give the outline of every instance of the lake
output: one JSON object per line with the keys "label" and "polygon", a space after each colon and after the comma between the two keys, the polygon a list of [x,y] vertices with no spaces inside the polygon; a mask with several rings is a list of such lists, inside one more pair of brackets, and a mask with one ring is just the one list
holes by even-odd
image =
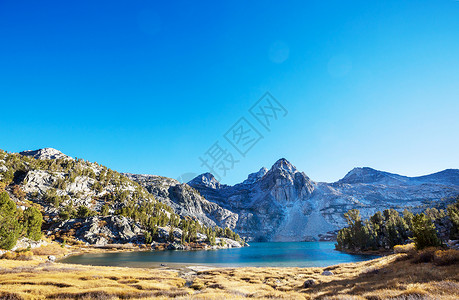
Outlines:
{"label": "lake", "polygon": [[290,242],[282,243],[264,242],[262,243],[251,243],[250,247],[213,250],[179,251],[172,250],[116,253],[85,254],[67,257],[59,262],[66,263],[105,266],[148,267],[156,267],[162,264],[205,265],[227,267],[323,267],[336,264],[362,261],[372,259],[378,257],[373,255],[356,255],[344,253],[334,250],[334,242]]}

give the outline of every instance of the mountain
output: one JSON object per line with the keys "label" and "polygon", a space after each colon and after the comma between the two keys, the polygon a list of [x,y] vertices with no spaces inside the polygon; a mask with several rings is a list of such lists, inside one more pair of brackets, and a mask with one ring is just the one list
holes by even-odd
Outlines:
{"label": "mountain", "polygon": [[[154,241],[164,243],[169,242],[173,244],[180,241],[182,249],[190,241],[206,246],[221,247],[240,247],[239,238],[234,232],[217,228],[215,226],[234,228],[238,219],[238,215],[205,199],[194,189],[186,184],[181,184],[176,180],[159,176],[145,175],[122,174],[96,163],[72,158],[53,148],[36,149],[11,154],[0,149],[0,193],[7,192],[9,198],[15,202],[17,207],[23,210],[31,206],[39,207],[45,221],[42,227],[49,238],[75,243],[87,243],[101,246],[115,243],[142,243]],[[174,236],[169,236],[172,231]]]}
{"label": "mountain", "polygon": [[291,241],[324,240],[333,238],[337,230],[345,226],[344,213],[353,208],[359,209],[363,217],[368,217],[377,211],[392,208],[401,211],[407,207],[415,211],[435,205],[444,207],[447,202],[440,199],[451,199],[459,195],[459,170],[451,169],[428,175],[416,177],[409,177],[368,168],[355,168],[335,183],[315,182],[284,158],[276,161],[270,169],[264,168],[248,175],[247,179],[233,186],[220,183],[211,173],[205,173],[196,177],[185,185],[174,179],[160,176],[119,173],[98,164],[79,159],[74,159],[55,149],[47,148],[18,153],[7,153],[0,150],[0,189],[4,188],[19,207],[27,206],[31,202],[41,204],[46,222],[44,227],[48,235],[58,237],[67,236],[87,243],[102,245],[110,243],[142,242],[147,231],[157,234],[163,240],[169,233],[167,225],[177,219],[197,221],[205,228],[228,227],[248,240],[267,241]]}
{"label": "mountain", "polygon": [[60,151],[53,148],[42,148],[44,149],[22,151],[22,152],[18,153],[24,156],[30,156],[36,159],[42,159],[40,160],[49,159],[74,159],[64,154]]}
{"label": "mountain", "polygon": [[415,211],[426,205],[459,195],[459,170],[452,169],[421,177],[409,177],[376,170],[371,168],[354,168],[342,179],[334,183],[313,182],[305,173],[301,172],[284,158],[279,160],[267,171],[263,168],[258,172],[250,174],[247,180],[233,186],[222,185],[210,174],[200,175],[188,183],[197,190],[208,200],[239,215],[235,231],[249,240],[266,241],[298,241],[327,239],[332,238],[335,231],[345,225],[343,214],[353,208],[359,209],[364,217],[368,217],[377,211],[392,208],[399,210],[410,208]]}
{"label": "mountain", "polygon": [[[165,177],[154,175],[144,175],[124,173],[124,175],[147,189],[156,199],[169,206],[180,216],[196,218],[204,225],[213,227],[216,226],[234,228],[238,219],[238,215],[228,210],[221,207],[217,204],[209,201],[200,195],[198,191],[186,184],[182,184],[177,180]],[[207,182],[210,186],[217,187],[210,181],[202,178],[202,180]]]}

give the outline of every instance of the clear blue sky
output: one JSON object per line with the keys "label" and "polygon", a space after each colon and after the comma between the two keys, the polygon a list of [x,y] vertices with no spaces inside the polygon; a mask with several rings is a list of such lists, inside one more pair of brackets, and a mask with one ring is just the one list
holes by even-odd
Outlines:
{"label": "clear blue sky", "polygon": [[[11,152],[46,147],[56,148],[69,155],[101,163],[119,171],[158,174],[175,178],[186,172],[199,173],[207,171],[198,159],[217,141],[239,160],[221,181],[232,184],[241,181],[262,166],[270,167],[278,158],[285,157],[316,181],[336,181],[357,165],[413,176],[449,168],[459,168],[459,1],[225,1],[227,3],[176,1],[161,4],[149,1],[10,1],[0,0],[0,148]],[[240,117],[245,117],[264,137],[242,158],[223,136]],[[267,90],[287,109],[288,115],[272,122],[269,133],[247,111]]]}

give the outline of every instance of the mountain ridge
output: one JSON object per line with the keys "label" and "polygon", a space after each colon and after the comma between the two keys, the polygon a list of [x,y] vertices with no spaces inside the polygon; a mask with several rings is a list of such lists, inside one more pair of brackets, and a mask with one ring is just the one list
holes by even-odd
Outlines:
{"label": "mountain ridge", "polygon": [[[172,208],[174,212],[184,217],[190,217],[198,220],[207,226],[218,226],[231,228],[248,240],[267,241],[289,241],[322,240],[333,238],[333,233],[346,224],[342,214],[353,208],[360,209],[363,217],[368,217],[378,210],[390,208],[401,210],[408,208],[415,210],[432,202],[441,203],[440,199],[457,196],[459,192],[459,169],[448,169],[430,174],[414,177],[410,177],[377,170],[367,167],[354,168],[341,179],[333,183],[315,182],[284,158],[280,158],[269,169],[262,167],[259,171],[249,174],[245,180],[234,185],[221,184],[211,173],[200,174],[185,184],[170,178],[156,175],[120,173],[141,186],[151,195]],[[101,173],[109,172],[97,164],[73,159],[52,147],[37,150],[21,152],[36,159],[58,159],[60,164],[68,165],[66,158],[74,164],[82,164],[88,169],[82,173],[90,176],[85,179],[77,177],[75,183],[69,183],[66,189],[81,190],[85,193],[93,193],[93,197],[106,197],[97,192],[96,182],[93,178],[99,178]],[[27,191],[32,194],[37,191],[42,195],[49,185],[58,186],[69,175],[30,170],[25,178]],[[90,204],[91,197],[75,199],[76,203]],[[137,188],[128,184],[131,193]],[[113,188],[109,188],[110,193],[117,192]],[[63,197],[66,193],[59,192],[58,196]],[[53,212],[54,208],[48,207],[49,211]],[[4,168],[0,160],[0,169]]]}
{"label": "mountain ridge", "polygon": [[[334,184],[343,183],[347,183],[351,180],[353,175],[357,173],[357,171],[362,170],[369,170],[382,177],[386,177],[385,176],[400,180],[400,182],[406,181],[410,181],[414,182],[418,179],[429,179],[432,177],[436,177],[440,175],[447,174],[452,177],[455,177],[451,184],[459,184],[459,169],[450,168],[446,169],[436,172],[424,175],[414,176],[408,176],[375,169],[370,167],[356,167],[346,173],[344,177],[338,180],[333,182],[315,181],[317,183]],[[242,184],[249,184],[254,183],[250,179],[251,176],[254,176],[259,173],[264,169],[267,172],[264,172],[263,176],[258,177],[257,180],[261,179],[264,175],[273,169],[283,169],[282,165],[291,165],[297,172],[297,168],[287,160],[285,158],[281,158],[273,164],[270,170],[263,166],[258,172],[249,173],[248,178],[241,182],[230,185],[219,182],[210,172],[206,172],[198,175],[194,178],[186,183],[189,184],[197,184],[202,176],[210,177],[217,182],[219,186],[228,187],[234,186]],[[356,181],[355,183],[373,183],[378,181],[362,182],[364,181]],[[435,181],[432,178],[431,181]]]}
{"label": "mountain ridge", "polygon": [[416,177],[410,177],[377,170],[367,167],[351,169],[341,180],[330,183],[313,181],[305,173],[300,171],[285,158],[281,158],[264,174],[251,181],[245,181],[232,185],[220,185],[220,189],[215,189],[199,180],[200,175],[187,183],[195,188],[207,199],[239,215],[235,230],[249,240],[288,241],[314,240],[331,238],[333,232],[345,225],[343,214],[350,209],[357,208],[361,210],[363,217],[368,217],[378,210],[390,208],[401,210],[405,208],[416,209],[430,201],[438,201],[442,198],[452,198],[459,194],[459,169],[451,169]]}

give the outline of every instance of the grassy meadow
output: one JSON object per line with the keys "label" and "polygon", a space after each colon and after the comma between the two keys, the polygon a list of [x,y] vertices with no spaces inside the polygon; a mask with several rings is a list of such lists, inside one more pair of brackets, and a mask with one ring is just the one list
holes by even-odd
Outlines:
{"label": "grassy meadow", "polygon": [[[74,265],[48,262],[47,255],[53,251],[61,251],[56,255],[63,255],[64,251],[51,247],[40,249],[35,249],[29,254],[19,254],[15,257],[0,259],[0,299],[124,299],[129,298],[152,299],[240,299],[244,298],[281,299],[459,299],[459,251],[430,249],[421,252],[399,253],[364,262],[344,264],[322,268],[216,268],[195,272],[185,266],[174,269],[162,268],[152,269]],[[321,274],[326,270],[332,271],[333,275],[327,276]],[[304,285],[305,281],[314,282],[309,286]]]}

